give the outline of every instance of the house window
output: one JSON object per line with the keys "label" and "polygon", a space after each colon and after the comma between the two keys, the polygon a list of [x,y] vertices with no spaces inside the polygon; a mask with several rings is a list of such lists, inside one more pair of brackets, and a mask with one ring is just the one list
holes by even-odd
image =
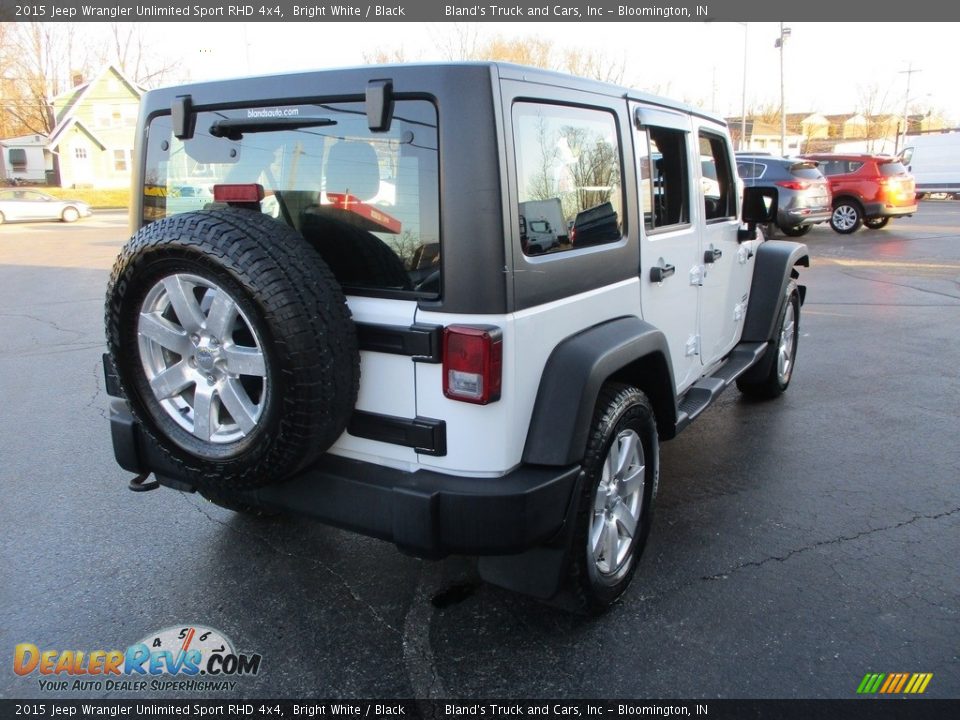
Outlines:
{"label": "house window", "polygon": [[74,153],[75,159],[79,160],[83,160],[87,159],[87,149],[84,147],[74,147]]}
{"label": "house window", "polygon": [[26,150],[22,148],[10,148],[8,152],[9,161],[15,170],[24,170],[27,164]]}
{"label": "house window", "polygon": [[117,172],[126,172],[128,169],[128,151],[126,150],[119,149],[113,151],[114,169]]}

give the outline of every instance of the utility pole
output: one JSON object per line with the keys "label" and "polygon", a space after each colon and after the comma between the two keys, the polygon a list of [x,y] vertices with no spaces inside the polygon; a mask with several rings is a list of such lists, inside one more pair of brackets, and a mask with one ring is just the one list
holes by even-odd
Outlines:
{"label": "utility pole", "polygon": [[908,129],[909,118],[908,111],[909,113],[910,90],[912,75],[923,70],[918,69],[914,69],[911,61],[907,70],[899,71],[899,74],[906,74],[907,76],[904,106],[902,135],[898,136],[895,146],[895,152],[899,152],[900,149],[905,146]]}
{"label": "utility pole", "polygon": [[744,33],[743,68],[741,107],[741,122],[739,150],[746,150],[746,107],[747,75],[748,29],[748,24],[744,22],[742,23],[736,23],[743,27]]}
{"label": "utility pole", "polygon": [[786,156],[786,120],[785,97],[784,72],[784,47],[786,38],[790,36],[791,32],[790,28],[784,26],[783,22],[779,22],[780,34],[775,43],[775,47],[779,49],[780,53],[780,85],[781,107],[781,131],[780,136],[781,146],[781,155]]}

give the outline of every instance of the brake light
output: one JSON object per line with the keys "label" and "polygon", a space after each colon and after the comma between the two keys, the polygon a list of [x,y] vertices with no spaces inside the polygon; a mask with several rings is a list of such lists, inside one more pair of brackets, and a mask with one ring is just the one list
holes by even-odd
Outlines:
{"label": "brake light", "polygon": [[774,184],[787,189],[796,190],[807,190],[811,185],[811,183],[804,181],[778,181]]}
{"label": "brake light", "polygon": [[258,203],[264,199],[264,190],[262,185],[254,183],[248,184],[217,184],[213,186],[214,201],[220,203]]}
{"label": "brake light", "polygon": [[491,326],[475,326],[454,325],[445,327],[443,337],[443,394],[450,399],[478,404],[487,404],[500,399],[502,374],[502,334],[499,328]]}

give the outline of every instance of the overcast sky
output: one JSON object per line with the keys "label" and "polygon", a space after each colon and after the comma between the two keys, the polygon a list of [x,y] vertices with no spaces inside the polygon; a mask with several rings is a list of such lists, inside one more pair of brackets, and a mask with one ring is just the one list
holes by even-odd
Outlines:
{"label": "overcast sky", "polygon": [[[921,71],[912,75],[909,94],[911,109],[944,110],[954,124],[960,124],[960,91],[956,90],[954,50],[960,39],[960,23],[785,23],[793,31],[786,44],[785,67],[788,112],[842,113],[854,110],[863,94],[877,89],[886,111],[903,113],[908,66]],[[740,114],[744,51],[744,26],[736,23],[627,22],[623,23],[481,23],[471,26],[480,36],[539,37],[552,41],[555,47],[600,50],[616,62],[626,61],[625,84],[666,94],[727,115]],[[407,58],[426,61],[446,59],[442,48],[456,32],[453,24],[381,23],[176,23],[163,28],[176,38],[192,80],[364,64],[364,52],[402,48]],[[780,32],[778,23],[749,23],[747,30],[747,105],[779,105],[779,52],[773,45]]]}

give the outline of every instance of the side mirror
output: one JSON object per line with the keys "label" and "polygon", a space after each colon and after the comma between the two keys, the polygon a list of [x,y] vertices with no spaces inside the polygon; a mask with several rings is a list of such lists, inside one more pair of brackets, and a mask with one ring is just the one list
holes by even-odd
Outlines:
{"label": "side mirror", "polygon": [[778,205],[778,193],[774,188],[748,187],[744,190],[744,195],[741,219],[748,227],[738,230],[738,238],[740,242],[756,239],[756,225],[770,223],[776,220]]}

